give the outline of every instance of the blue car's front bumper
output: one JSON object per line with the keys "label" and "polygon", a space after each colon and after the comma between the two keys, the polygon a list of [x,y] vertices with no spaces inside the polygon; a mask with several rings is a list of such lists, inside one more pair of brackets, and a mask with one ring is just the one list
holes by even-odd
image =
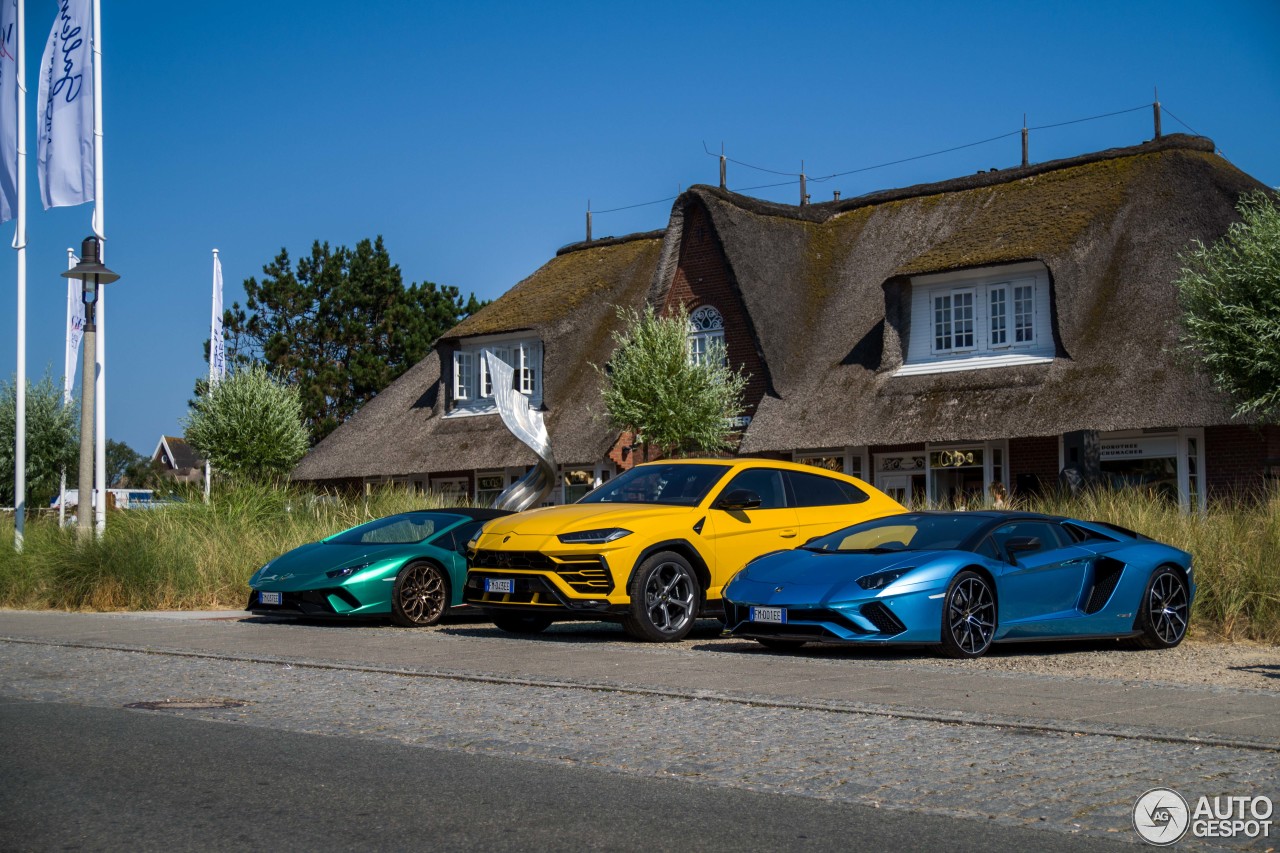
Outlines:
{"label": "blue car's front bumper", "polygon": [[[860,595],[832,595],[829,587],[823,589],[828,595],[802,596],[793,588],[779,593],[771,584],[735,581],[725,593],[726,629],[736,637],[790,639],[822,642],[871,644],[896,643],[937,644],[940,640],[945,584],[928,583],[911,585],[899,591],[867,591]],[[780,609],[783,621],[752,621],[752,608]]]}

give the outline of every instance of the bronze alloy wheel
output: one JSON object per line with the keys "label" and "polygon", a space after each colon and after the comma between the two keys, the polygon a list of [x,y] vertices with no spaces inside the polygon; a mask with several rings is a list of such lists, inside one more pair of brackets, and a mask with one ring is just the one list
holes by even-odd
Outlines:
{"label": "bronze alloy wheel", "polygon": [[417,562],[403,567],[397,576],[392,593],[392,618],[396,624],[408,627],[424,627],[437,624],[447,608],[450,594],[448,581],[442,569],[433,563]]}

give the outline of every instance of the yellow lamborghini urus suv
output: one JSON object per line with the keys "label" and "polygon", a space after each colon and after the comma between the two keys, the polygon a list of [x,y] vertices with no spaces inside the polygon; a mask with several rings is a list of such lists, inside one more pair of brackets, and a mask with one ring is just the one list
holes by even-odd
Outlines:
{"label": "yellow lamborghini urus suv", "polygon": [[815,467],[764,459],[667,460],[639,465],[599,487],[575,504],[537,509],[492,520],[468,544],[468,575],[463,599],[483,610],[502,630],[536,634],[558,619],[618,620],[634,638],[656,642],[681,640],[691,629],[696,618],[722,613],[721,589],[745,563],[765,553],[795,548],[809,539],[855,523],[905,511],[900,504],[859,479]]}

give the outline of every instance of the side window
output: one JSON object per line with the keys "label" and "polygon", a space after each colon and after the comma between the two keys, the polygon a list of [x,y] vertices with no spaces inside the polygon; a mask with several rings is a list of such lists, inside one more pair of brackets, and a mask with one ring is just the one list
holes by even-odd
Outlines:
{"label": "side window", "polygon": [[787,505],[781,471],[772,469],[754,468],[741,471],[731,480],[720,494],[725,495],[736,489],[745,489],[757,493],[761,498],[760,509],[785,508]]}
{"label": "side window", "polygon": [[1026,554],[1039,553],[1056,549],[1068,543],[1056,524],[1042,521],[1023,521],[1005,525],[997,529],[992,535],[1001,552],[1007,554],[1006,543],[1011,539],[1017,537],[1031,537],[1039,540],[1039,548],[1035,551],[1022,553]]}
{"label": "side window", "polygon": [[789,482],[796,507],[831,506],[859,503],[868,499],[867,495],[855,486],[830,477],[802,472],[789,471],[785,473]]}
{"label": "side window", "polygon": [[443,548],[449,548],[459,553],[465,553],[466,544],[475,532],[484,524],[484,520],[474,520],[458,526],[450,530],[437,544]]}
{"label": "side window", "polygon": [[986,536],[978,546],[974,549],[976,553],[994,560],[1002,560],[1003,558],[999,549],[996,545],[991,536]]}

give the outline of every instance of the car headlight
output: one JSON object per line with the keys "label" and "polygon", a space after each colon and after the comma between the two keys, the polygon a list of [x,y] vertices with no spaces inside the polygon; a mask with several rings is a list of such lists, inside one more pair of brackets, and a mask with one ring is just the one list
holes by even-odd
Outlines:
{"label": "car headlight", "polygon": [[326,572],[326,576],[331,579],[347,577],[357,572],[374,565],[377,561],[375,560],[356,565],[344,567]]}
{"label": "car headlight", "polygon": [[870,574],[857,579],[858,585],[867,590],[877,590],[888,586],[913,569],[915,567],[909,567]]}
{"label": "car headlight", "polygon": [[621,528],[604,528],[560,534],[557,538],[564,544],[603,544],[614,541],[631,534],[629,530]]}

